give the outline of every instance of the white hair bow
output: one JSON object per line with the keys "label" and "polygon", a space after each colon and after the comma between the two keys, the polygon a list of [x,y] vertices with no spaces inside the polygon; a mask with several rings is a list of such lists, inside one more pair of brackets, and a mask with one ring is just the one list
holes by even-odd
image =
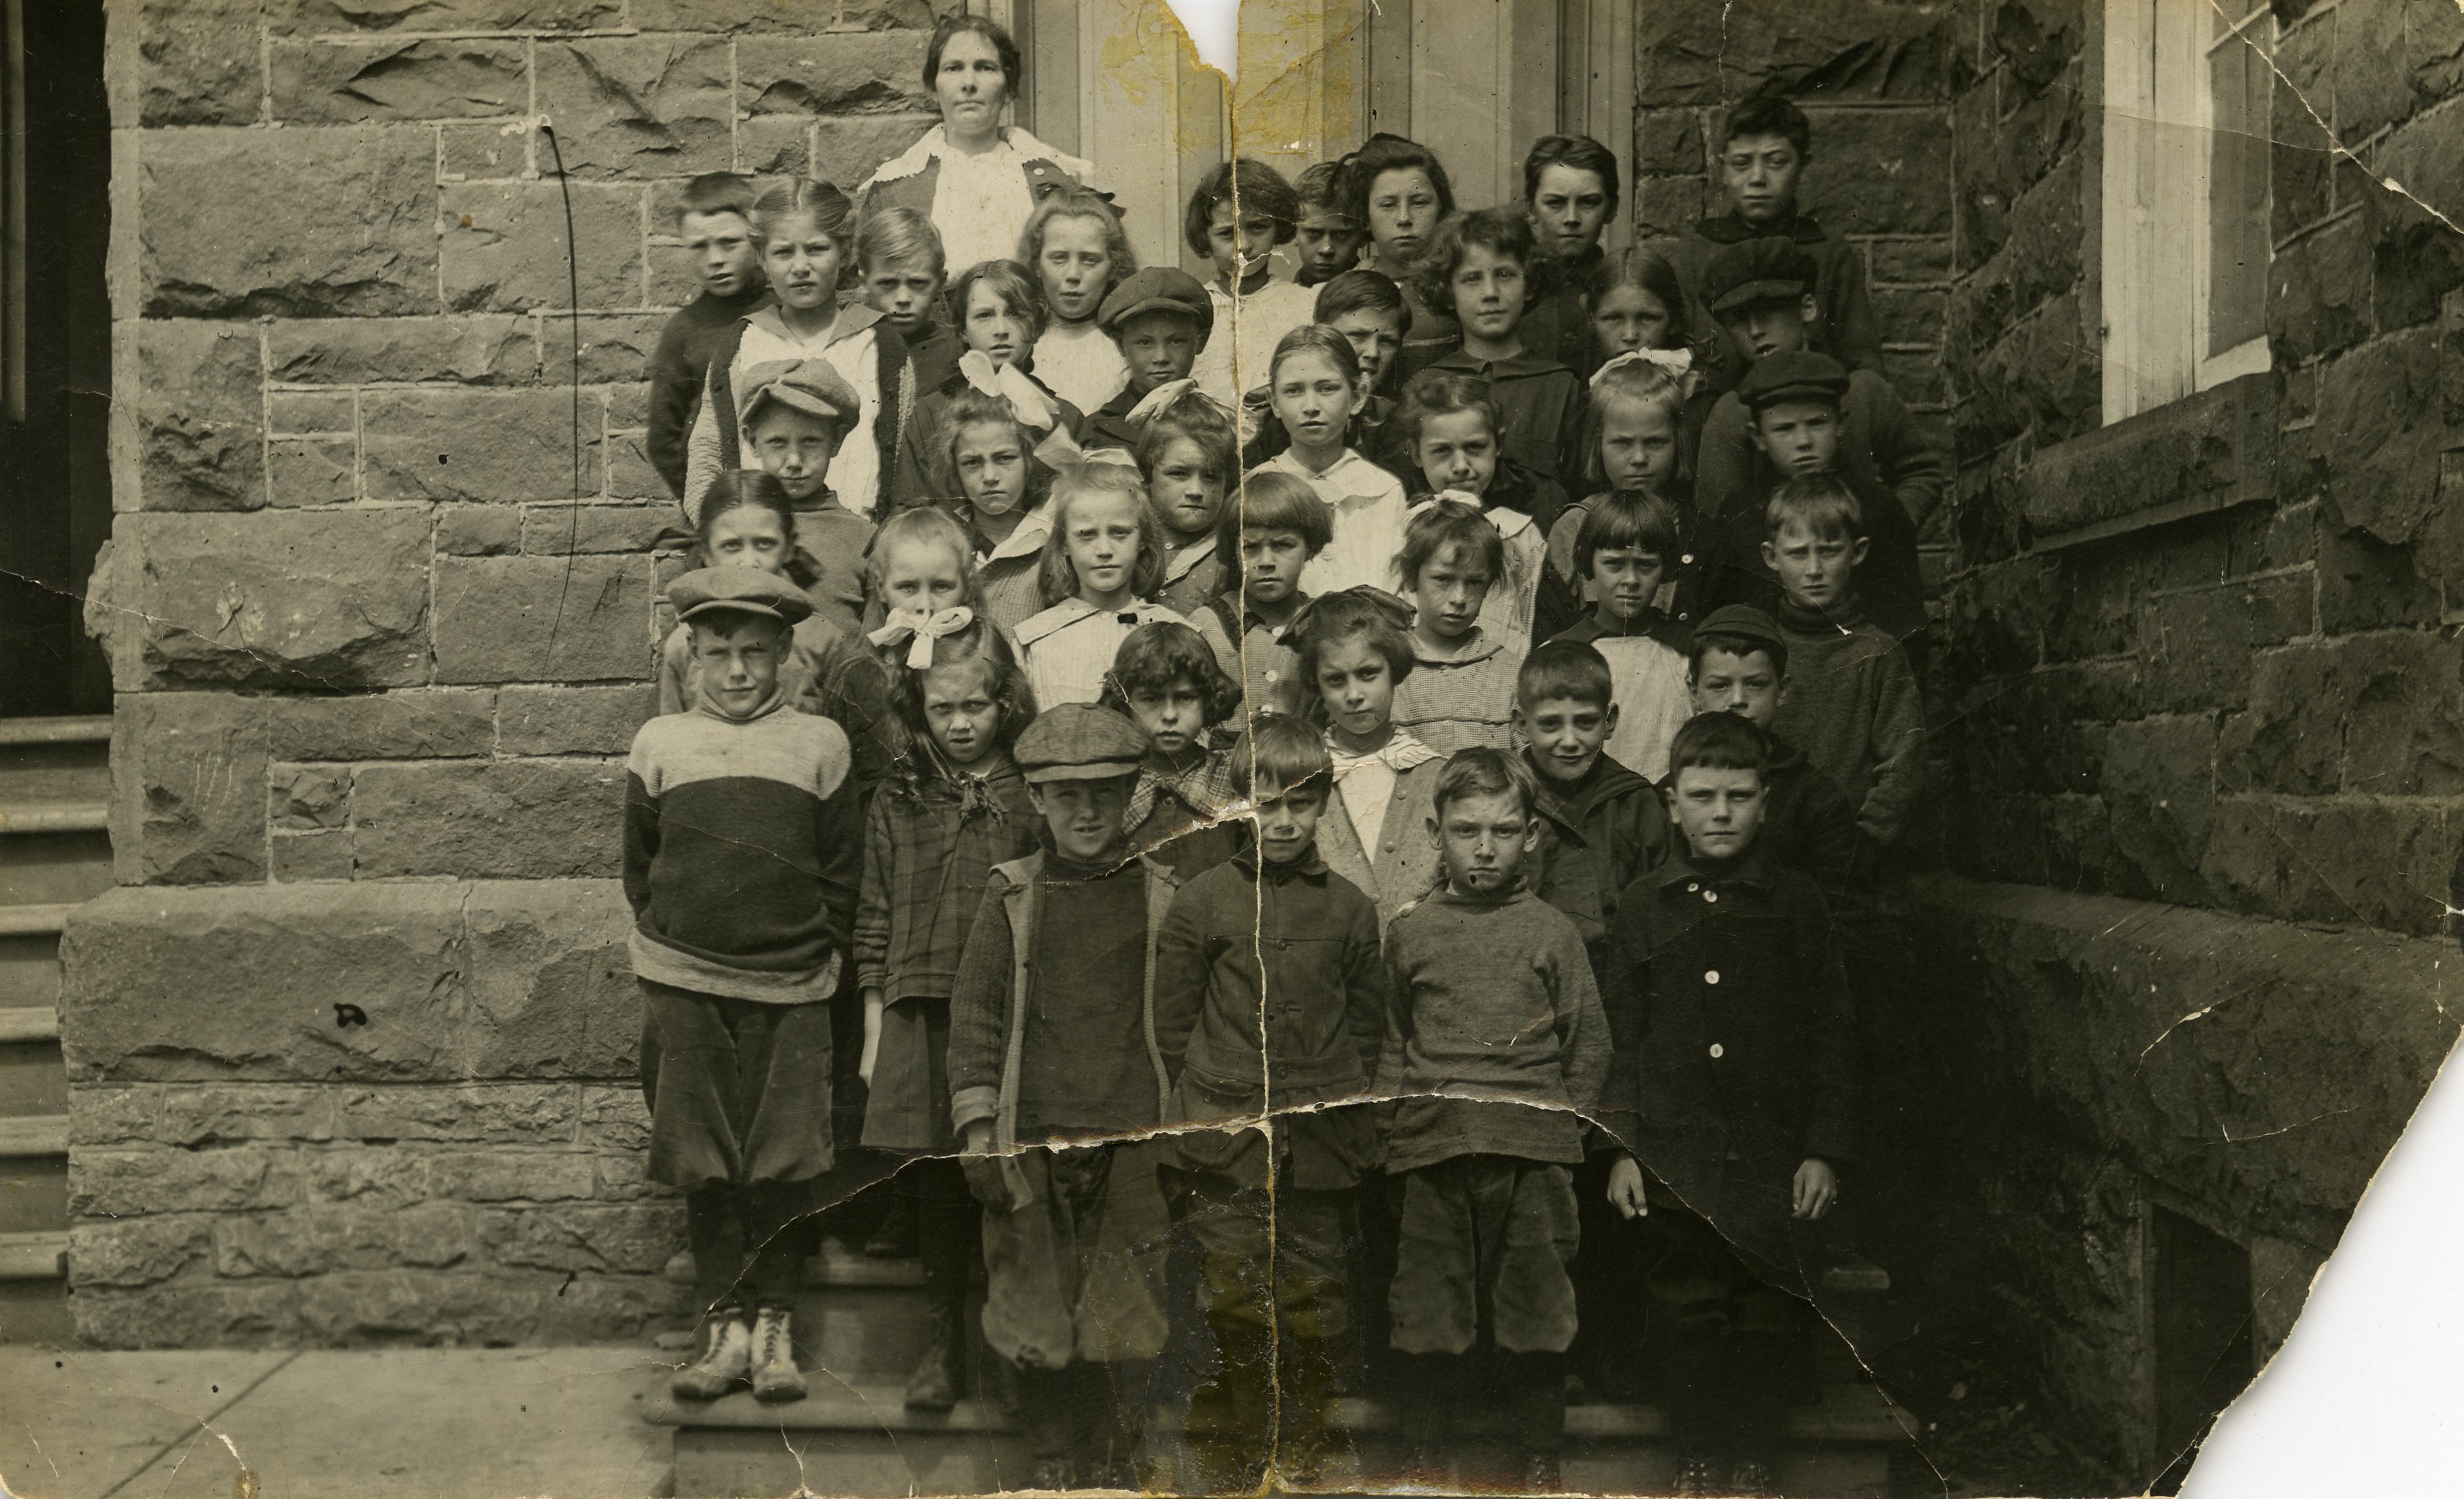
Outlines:
{"label": "white hair bow", "polygon": [[1190,377],[1162,382],[1133,406],[1123,419],[1130,427],[1138,428],[1196,388],[1196,380]]}
{"label": "white hair bow", "polygon": [[1590,386],[1595,392],[1604,379],[1613,371],[1630,364],[1644,363],[1658,368],[1682,381],[1692,373],[1692,355],[1689,348],[1672,349],[1638,349],[1619,354],[1605,361],[1590,378]]}
{"label": "white hair bow", "polygon": [[973,389],[1003,401],[1023,426],[1044,434],[1035,448],[1035,456],[1051,468],[1080,462],[1084,459],[1074,439],[1060,423],[1060,406],[1024,372],[1012,363],[996,366],[989,356],[979,350],[969,350],[958,359],[958,371]]}
{"label": "white hair bow", "polygon": [[902,609],[891,611],[885,623],[867,637],[875,647],[891,648],[903,641],[911,641],[905,663],[911,669],[923,670],[931,668],[936,640],[968,628],[975,617],[971,608],[961,605],[935,611]]}

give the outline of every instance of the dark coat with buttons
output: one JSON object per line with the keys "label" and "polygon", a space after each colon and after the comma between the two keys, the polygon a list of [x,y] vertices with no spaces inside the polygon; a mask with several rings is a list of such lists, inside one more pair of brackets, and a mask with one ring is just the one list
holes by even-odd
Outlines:
{"label": "dark coat with buttons", "polygon": [[1691,1206],[1719,1223],[1724,1206],[1786,1185],[1803,1160],[1816,1156],[1837,1165],[1854,1154],[1853,1107],[1857,1071],[1853,1009],[1828,911],[1811,875],[1768,862],[1756,848],[1726,871],[1711,873],[1683,850],[1623,893],[1612,928],[1610,969],[1602,988],[1615,1050],[1601,1120],[1613,1136]]}

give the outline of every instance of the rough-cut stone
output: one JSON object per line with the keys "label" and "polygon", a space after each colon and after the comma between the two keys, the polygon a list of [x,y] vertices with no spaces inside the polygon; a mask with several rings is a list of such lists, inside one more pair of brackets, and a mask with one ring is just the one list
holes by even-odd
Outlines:
{"label": "rough-cut stone", "polygon": [[657,538],[678,524],[672,508],[666,505],[607,506],[564,504],[524,506],[522,512],[522,552],[535,555],[649,552]]}
{"label": "rough-cut stone", "polygon": [[275,39],[270,51],[271,100],[275,120],[313,124],[517,116],[529,106],[529,71],[523,43],[517,39],[446,38],[356,43]]}
{"label": "rough-cut stone", "polygon": [[103,641],[121,691],[176,686],[234,686],[323,689],[412,684],[428,678],[428,579],[430,524],[423,511],[385,510],[325,512],[269,511],[249,515],[121,514],[98,564],[86,602],[87,628]]}
{"label": "rough-cut stone", "polygon": [[275,831],[269,839],[273,880],[285,882],[349,880],[355,872],[350,831],[339,828],[301,833]]}
{"label": "rough-cut stone", "polygon": [[212,1250],[210,1219],[187,1215],[89,1222],[71,1226],[69,1249],[74,1283],[78,1290],[94,1286],[138,1287],[171,1279],[188,1266],[208,1259]]}
{"label": "rough-cut stone", "polygon": [[2364,532],[2336,526],[2322,526],[2317,550],[2320,624],[2322,632],[2331,635],[2401,624],[2425,625],[2436,623],[2442,611],[2441,592],[2434,576],[2425,576],[2417,566],[2413,548],[2384,545]]}
{"label": "rough-cut stone", "polygon": [[[883,163],[908,149],[938,119],[909,114],[874,116],[843,116],[816,120],[811,172],[825,181],[861,184]],[[746,121],[747,130],[760,120]]]}
{"label": "rough-cut stone", "polygon": [[156,1099],[150,1129],[151,1139],[187,1149],[253,1141],[324,1141],[333,1137],[334,1091],[324,1087],[253,1083],[232,1085],[139,1085]]}
{"label": "rough-cut stone", "polygon": [[[524,311],[534,308],[621,308],[642,306],[642,189],[638,186],[549,183],[450,183],[443,190],[442,282],[447,308],[453,311]],[[573,232],[568,240],[566,215],[569,191]]]}
{"label": "rough-cut stone", "polygon": [[481,1253],[478,1240],[487,1217],[481,1210],[452,1203],[425,1202],[384,1212],[369,1212],[348,1207],[307,1206],[275,1216],[225,1217],[212,1225],[216,1273],[227,1278],[275,1276],[294,1278],[336,1271],[381,1271],[397,1265],[437,1269],[466,1263]]}
{"label": "rough-cut stone", "polygon": [[358,498],[358,453],[356,437],[328,438],[276,438],[267,444],[267,503],[275,508],[292,509],[347,504]]}
{"label": "rough-cut stone", "polygon": [[345,766],[284,766],[275,768],[270,784],[270,808],[275,826],[290,831],[339,829],[346,822],[349,814],[350,773]]}
{"label": "rough-cut stone", "polygon": [[281,319],[267,328],[270,377],[276,381],[318,384],[359,384],[374,381],[450,381],[473,384],[528,383],[539,377],[540,354],[534,319],[517,315],[468,315],[373,319]]}
{"label": "rough-cut stone", "polygon": [[518,508],[483,504],[439,506],[435,549],[440,554],[462,556],[505,555],[520,551],[521,513]]}
{"label": "rough-cut stone", "polygon": [[2384,541],[2400,543],[2412,538],[2434,505],[2439,472],[2439,452],[2450,437],[2438,417],[2438,342],[2435,329],[2422,327],[2362,345],[2324,366],[2318,421],[2333,495],[2345,520]]}
{"label": "rough-cut stone", "polygon": [[2197,873],[2211,830],[2214,793],[2215,723],[2210,715],[2184,715],[2113,725],[2101,737],[2100,778],[2118,860],[2134,876],[2120,892],[2186,904],[2206,903]]}
{"label": "rough-cut stone", "polygon": [[243,882],[266,877],[268,730],[265,701],[218,693],[126,693],[119,699],[114,727],[114,794],[111,821],[116,875],[124,883],[185,884]]}
{"label": "rough-cut stone", "polygon": [[2371,320],[2370,250],[2367,222],[2354,214],[2277,249],[2270,265],[2269,331],[2277,358],[2289,367],[2347,347],[2369,335]]}
{"label": "rough-cut stone", "polygon": [[[632,917],[614,882],[571,881],[552,884],[482,882],[474,886],[467,928],[473,963],[469,1012],[473,1025],[472,1065],[486,1076],[628,1077],[637,1075],[641,1003],[627,946]],[[575,820],[592,819],[573,856],[575,863],[615,870],[624,768],[611,764],[573,795]]]}
{"label": "rough-cut stone", "polygon": [[[825,177],[821,169],[810,165],[815,119],[799,116],[766,116],[737,123],[735,151],[737,169],[761,177]],[[675,222],[672,213],[660,210],[657,200],[665,194],[654,193],[654,227],[663,232],[671,228]],[[672,261],[684,259],[681,248],[667,250],[653,247],[653,256]],[[654,264],[653,284],[654,292],[670,278]],[[666,306],[665,299],[654,294],[651,300]],[[849,180],[860,184],[862,177]]]}
{"label": "rough-cut stone", "polygon": [[96,1286],[68,1298],[79,1342],[100,1348],[297,1346],[301,1334],[297,1287],[281,1282],[224,1283],[194,1278],[133,1291]]}
{"label": "rough-cut stone", "polygon": [[2453,92],[2457,53],[2464,50],[2464,23],[2450,8],[2365,5],[2340,9],[2336,16],[2333,59],[2329,71],[2338,130],[2350,141],[2365,140]]}
{"label": "rough-cut stone", "polygon": [[367,391],[363,399],[363,448],[367,496],[374,501],[434,500],[513,503],[568,497],[580,480],[589,497],[597,497],[596,478],[588,467],[588,448],[603,429],[597,394],[583,392],[577,438],[573,391],[536,388],[519,390],[407,389]]}
{"label": "rough-cut stone", "polygon": [[279,436],[321,435],[326,436],[355,436],[357,425],[357,397],[350,392],[302,393],[276,391],[266,398],[268,430]]}
{"label": "rough-cut stone", "polygon": [[649,1141],[649,1116],[639,1088],[585,1086],[582,1091],[579,1137],[583,1142],[603,1151],[615,1151],[621,1156],[647,1151]]}
{"label": "rough-cut stone", "polygon": [[736,43],[739,106],[751,115],[917,112],[934,107],[921,79],[926,36],[918,33],[889,32],[858,35],[782,37],[747,35]]}
{"label": "rough-cut stone", "polygon": [[[2258,794],[2221,797],[2201,874],[2223,903],[2279,921],[2366,926],[2428,937],[2440,936],[2445,924],[2441,896],[2455,861],[2457,818],[2437,801],[2378,798],[2290,799]],[[2371,1010],[2386,1009],[2384,997]]]}
{"label": "rough-cut stone", "polygon": [[346,1139],[392,1143],[405,1141],[540,1146],[572,1141],[574,1135],[578,1093],[571,1083],[483,1082],[445,1087],[415,1083],[341,1089],[337,1104],[340,1133]]}
{"label": "rough-cut stone", "polygon": [[604,485],[609,500],[653,501],[664,507],[678,498],[670,490],[666,478],[651,462],[647,450],[648,439],[647,430],[611,430],[603,445],[605,467]]}
{"label": "rough-cut stone", "polygon": [[73,1216],[83,1219],[192,1211],[227,1211],[291,1207],[302,1201],[302,1179],[297,1154],[287,1147],[247,1145],[197,1151],[128,1150],[91,1150],[73,1153],[69,1164],[70,1206]]}
{"label": "rough-cut stone", "polygon": [[648,679],[651,663],[649,558],[603,556],[437,558],[437,678],[444,682],[579,682]]}
{"label": "rough-cut stone", "polygon": [[520,880],[611,875],[620,867],[623,770],[595,761],[467,761],[363,766],[355,774],[353,813],[357,867],[365,878],[446,875]]}
{"label": "rough-cut stone", "polygon": [[288,761],[343,761],[448,758],[489,754],[494,743],[494,700],[488,691],[464,688],[435,688],[383,693],[280,700],[272,705],[271,750],[276,758]]}
{"label": "rough-cut stone", "polygon": [[69,1097],[69,1141],[72,1147],[155,1141],[163,1091],[147,1084],[131,1087],[92,1086],[72,1090]]}
{"label": "rough-cut stone", "polygon": [[2248,710],[2225,721],[2220,766],[2226,785],[2240,789],[2318,796],[2344,791],[2379,796],[2453,795],[2464,791],[2464,687],[2458,684],[2454,648],[2431,632],[2397,628],[2263,653],[2255,662]]}
{"label": "rough-cut stone", "polygon": [[423,128],[369,126],[273,131],[207,129],[146,133],[138,146],[142,306],[149,316],[364,315],[436,312],[434,138]]}
{"label": "rough-cut stone", "polygon": [[2251,684],[2255,650],[2313,632],[2313,587],[2311,577],[2298,574],[2227,583],[2169,595],[2151,600],[2145,611],[2146,647],[2144,653],[2149,707],[2179,711],[2242,706]]}
{"label": "rough-cut stone", "polygon": [[394,32],[574,31],[622,26],[626,15],[622,0],[271,0],[292,33]]}
{"label": "rough-cut stone", "polygon": [[475,1203],[547,1202],[592,1199],[596,1178],[593,1156],[573,1151],[491,1150],[479,1152],[450,1151],[433,1155],[428,1162],[428,1189],[438,1198]]}
{"label": "rough-cut stone", "polygon": [[261,360],[254,329],[209,322],[150,320],[136,325],[140,386],[137,408],[143,451],[141,480],[145,509],[170,511],[236,511],[256,509],[266,504]]}
{"label": "rough-cut stone", "polygon": [[[1831,232],[1852,236],[1881,232],[1901,234],[1947,232],[1951,228],[1950,134],[1946,117],[1939,109],[1911,109],[1822,111],[1815,119],[1817,154],[1803,182],[1803,204]],[[1826,159],[1842,164],[1827,174],[1820,166]]]}
{"label": "rough-cut stone", "polygon": [[1878,0],[1846,0],[1815,9],[1770,4],[1646,6],[1637,9],[1638,93],[1659,104],[1724,105],[1759,91],[1773,90],[1811,99],[1888,100],[1939,98],[1944,82],[1942,30],[1949,15],[1934,7],[1888,4]]}
{"label": "rough-cut stone", "polygon": [[1876,239],[1866,246],[1872,279],[1876,285],[1908,284],[1928,285],[1943,281],[1951,274],[1951,239],[1939,235],[1899,239]]}
{"label": "rough-cut stone", "polygon": [[[580,382],[588,385],[634,383],[645,380],[660,335],[670,314],[662,312],[585,315],[578,319],[581,337]],[[568,383],[573,380],[576,319],[561,315],[543,318],[544,357],[549,380]]]}
{"label": "rough-cut stone", "polygon": [[[732,153],[731,48],[724,38],[667,34],[541,43],[538,49],[537,108],[551,119],[565,173],[580,178],[682,176],[730,168]],[[555,160],[542,148],[539,166],[552,171]]]}
{"label": "rough-cut stone", "polygon": [[2041,452],[2021,476],[2019,499],[2029,524],[2038,537],[2123,520],[2161,505],[2178,514],[2193,510],[2220,510],[2267,498],[2274,492],[2277,414],[2271,382],[2261,379],[2236,380]]}
{"label": "rough-cut stone", "polygon": [[[113,6],[107,14],[111,31],[107,82],[115,94],[115,116],[125,120],[133,99],[136,122],[148,127],[253,124],[260,116],[262,85],[258,26],[263,0],[143,0],[141,4]],[[124,46],[134,50],[133,66],[119,51]]]}
{"label": "rough-cut stone", "polygon": [[657,1274],[682,1237],[683,1218],[681,1204],[640,1203],[620,1205],[561,1206],[510,1213],[497,1219],[488,1248],[494,1259],[501,1265],[574,1272],[592,1271]]}
{"label": "rough-cut stone", "polygon": [[498,693],[498,750],[515,755],[626,755],[640,726],[656,713],[656,690],[648,684],[638,685],[571,687],[513,685]]}

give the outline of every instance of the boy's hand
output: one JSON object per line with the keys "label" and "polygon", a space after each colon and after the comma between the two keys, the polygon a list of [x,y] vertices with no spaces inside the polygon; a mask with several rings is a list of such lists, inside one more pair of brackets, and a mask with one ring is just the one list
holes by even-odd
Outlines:
{"label": "boy's hand", "polygon": [[989,1119],[969,1121],[961,1133],[961,1150],[963,1154],[979,1156],[989,1154],[992,1141],[992,1122]]}
{"label": "boy's hand", "polygon": [[1793,1216],[1799,1220],[1817,1221],[1823,1218],[1837,1202],[1837,1183],[1836,1173],[1826,1161],[1809,1157],[1800,1165],[1793,1178]]}
{"label": "boy's hand", "polygon": [[1630,1220],[1646,1216],[1647,1210],[1643,1175],[1638,1162],[1632,1156],[1620,1156],[1611,1164],[1608,1183],[1608,1200],[1623,1218]]}
{"label": "boy's hand", "polygon": [[877,988],[865,988],[862,993],[864,1026],[858,1069],[859,1079],[869,1089],[876,1065],[878,1047],[882,1032],[885,1003],[883,991]]}

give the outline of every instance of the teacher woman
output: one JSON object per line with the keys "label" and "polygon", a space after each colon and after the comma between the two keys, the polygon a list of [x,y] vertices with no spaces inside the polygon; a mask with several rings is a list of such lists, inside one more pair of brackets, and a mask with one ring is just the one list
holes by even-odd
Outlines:
{"label": "teacher woman", "polygon": [[947,275],[952,279],[979,261],[1015,258],[1023,229],[1040,195],[1069,182],[1093,186],[1091,163],[1055,151],[1020,127],[1001,125],[1001,116],[1022,82],[1022,54],[1005,29],[982,14],[945,15],[935,26],[928,46],[922,74],[938,105],[942,119],[907,151],[880,166],[859,190],[862,214],[889,206],[903,206],[929,217],[941,236]]}

